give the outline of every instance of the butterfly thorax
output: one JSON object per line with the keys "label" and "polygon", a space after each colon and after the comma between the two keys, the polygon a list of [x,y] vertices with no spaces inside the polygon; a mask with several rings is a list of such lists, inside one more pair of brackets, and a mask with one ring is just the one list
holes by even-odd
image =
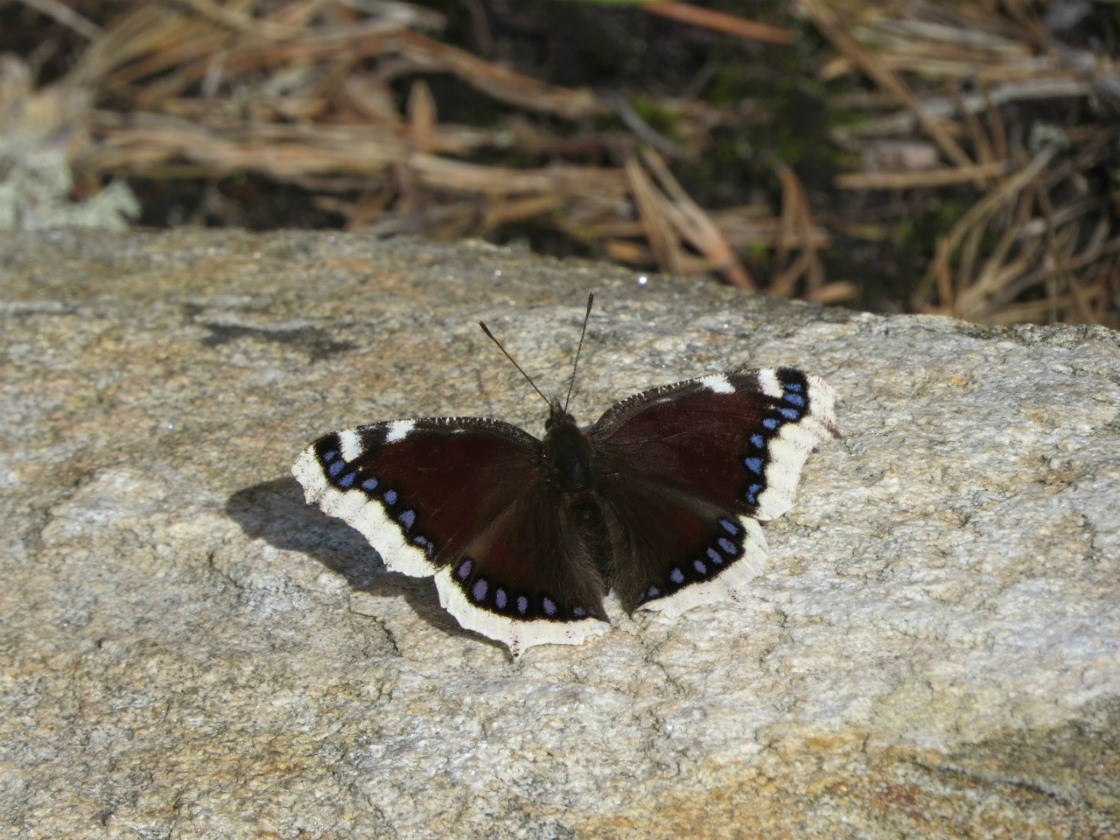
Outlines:
{"label": "butterfly thorax", "polygon": [[592,465],[592,447],[589,439],[578,427],[574,418],[558,405],[553,405],[546,426],[546,433],[543,443],[542,452],[546,465],[551,468],[554,479],[562,490],[571,494],[586,493],[594,488],[594,476]]}

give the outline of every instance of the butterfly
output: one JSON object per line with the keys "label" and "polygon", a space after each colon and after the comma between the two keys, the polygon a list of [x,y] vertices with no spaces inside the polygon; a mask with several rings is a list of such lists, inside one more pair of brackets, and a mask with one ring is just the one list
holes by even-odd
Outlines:
{"label": "butterfly", "polygon": [[[610,627],[603,600],[610,591],[628,612],[650,608],[671,614],[740,594],[763,567],[767,548],[759,522],[775,518],[791,507],[802,467],[814,446],[837,433],[833,409],[836,394],[822,379],[793,368],[741,369],[649,389],[616,403],[591,427],[583,430],[567,410],[579,357],[578,348],[565,402],[543,396],[550,406],[541,439],[499,419],[450,417],[387,421],[335,431],[318,439],[301,453],[292,469],[308,501],[360,531],[380,553],[388,569],[417,577],[434,577],[441,605],[464,627],[505,644],[515,658],[534,644],[578,644]],[[581,350],[593,302],[590,295],[579,346]],[[520,367],[480,321],[483,329],[520,371]]]}

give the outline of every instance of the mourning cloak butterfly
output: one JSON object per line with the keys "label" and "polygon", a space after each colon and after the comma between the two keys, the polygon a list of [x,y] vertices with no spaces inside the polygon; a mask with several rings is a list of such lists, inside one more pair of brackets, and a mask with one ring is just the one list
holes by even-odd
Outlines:
{"label": "mourning cloak butterfly", "polygon": [[760,570],[767,551],[759,520],[775,519],[791,506],[802,466],[815,444],[837,434],[833,414],[834,392],[823,380],[792,368],[737,370],[646,390],[614,405],[590,429],[582,430],[558,399],[550,400],[543,441],[503,421],[480,418],[438,418],[391,421],[341,430],[322,437],[301,454],[292,469],[308,500],[357,529],[379,550],[389,570],[435,579],[441,603],[464,627],[506,644],[514,656],[538,644],[577,644],[609,627],[602,599],[612,590],[627,611],[648,607],[674,613],[737,594]]}

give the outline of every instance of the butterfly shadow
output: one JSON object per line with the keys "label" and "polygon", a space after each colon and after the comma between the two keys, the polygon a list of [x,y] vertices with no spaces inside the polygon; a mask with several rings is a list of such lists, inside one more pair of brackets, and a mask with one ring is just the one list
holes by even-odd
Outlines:
{"label": "butterfly shadow", "polygon": [[302,487],[292,478],[282,478],[251,485],[232,494],[225,505],[226,512],[250,539],[261,539],[278,549],[309,555],[332,571],[345,577],[353,590],[377,595],[402,596],[421,618],[436,629],[451,635],[485,640],[505,651],[505,646],[462,628],[439,604],[435,588],[431,582],[387,570],[381,558],[360,533],[305,502]]}

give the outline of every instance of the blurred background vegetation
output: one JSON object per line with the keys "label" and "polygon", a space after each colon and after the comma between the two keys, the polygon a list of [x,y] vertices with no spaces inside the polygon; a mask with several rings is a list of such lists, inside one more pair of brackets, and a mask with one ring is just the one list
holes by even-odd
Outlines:
{"label": "blurred background vegetation", "polygon": [[922,0],[713,0],[701,3],[581,2],[574,0],[449,0],[421,4],[390,0],[0,0],[0,229],[69,225],[168,227],[184,225],[317,228],[521,244],[537,252],[607,259],[636,268],[710,277],[759,292],[891,312],[934,312],[992,324],[1024,322],[1120,323],[1120,0],[929,2]]}

